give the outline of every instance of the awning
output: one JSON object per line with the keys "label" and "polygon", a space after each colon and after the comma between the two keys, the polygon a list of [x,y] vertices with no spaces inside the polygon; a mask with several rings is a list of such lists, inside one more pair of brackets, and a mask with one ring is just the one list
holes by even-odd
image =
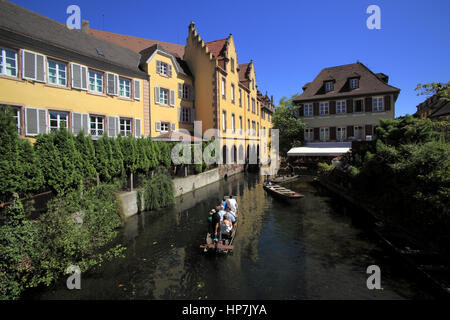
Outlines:
{"label": "awning", "polygon": [[166,133],[164,133],[156,137],[152,138],[153,141],[157,141],[176,142],[183,142],[200,143],[205,140],[201,138],[190,135],[185,133],[181,131],[170,131]]}
{"label": "awning", "polygon": [[298,147],[290,149],[287,154],[289,157],[300,156],[338,156],[346,153],[350,151],[351,147],[351,142],[323,142],[321,143],[308,143],[302,147]]}

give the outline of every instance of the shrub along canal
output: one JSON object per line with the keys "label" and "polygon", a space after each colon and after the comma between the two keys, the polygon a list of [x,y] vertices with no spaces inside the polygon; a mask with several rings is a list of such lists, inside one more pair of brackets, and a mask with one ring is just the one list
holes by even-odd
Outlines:
{"label": "shrub along canal", "polygon": [[[253,174],[239,174],[178,198],[175,205],[167,209],[143,213],[128,219],[120,233],[117,241],[127,247],[125,257],[106,263],[96,270],[81,275],[81,290],[67,290],[66,278],[62,278],[53,286],[43,291],[35,290],[30,297],[36,299],[300,299],[425,299],[433,297],[419,286],[414,279],[395,262],[365,227],[353,218],[359,214],[347,205],[331,198],[314,187],[307,178],[288,184],[290,188],[305,195],[296,205],[288,205],[273,198],[263,190],[261,177]],[[240,208],[240,222],[233,255],[226,256],[205,256],[199,247],[204,241],[207,224],[208,211],[217,205],[222,197],[230,194],[237,195]],[[381,290],[368,290],[366,284],[367,277],[366,270],[369,265],[378,265],[381,269]]]}

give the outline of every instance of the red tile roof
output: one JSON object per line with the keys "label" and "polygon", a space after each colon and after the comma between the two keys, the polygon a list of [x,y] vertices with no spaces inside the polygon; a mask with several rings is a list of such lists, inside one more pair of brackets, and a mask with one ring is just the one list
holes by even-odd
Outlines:
{"label": "red tile roof", "polygon": [[248,64],[239,64],[239,81],[244,81],[248,79],[247,76],[248,66],[249,68],[250,63],[246,63]]}
{"label": "red tile roof", "polygon": [[168,52],[172,54],[181,58],[183,57],[185,48],[183,45],[148,39],[108,32],[94,29],[90,29],[89,32],[92,35],[97,37],[111,42],[139,53],[143,50],[148,48],[156,44],[160,45]]}
{"label": "red tile roof", "polygon": [[223,50],[228,38],[224,38],[226,39],[222,39],[209,42],[206,42],[206,46],[207,45],[209,50],[212,54],[214,58],[219,58],[223,57]]}

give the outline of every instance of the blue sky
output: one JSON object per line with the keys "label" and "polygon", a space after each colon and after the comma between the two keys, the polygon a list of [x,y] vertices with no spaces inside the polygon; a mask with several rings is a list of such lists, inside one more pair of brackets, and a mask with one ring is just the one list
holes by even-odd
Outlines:
{"label": "blue sky", "polygon": [[[134,0],[123,1],[111,0],[12,0],[17,4],[64,23],[67,19],[66,8],[74,3],[81,8],[82,19],[89,20],[92,28],[174,43],[185,44],[189,22],[193,21],[205,42],[223,38],[232,33],[237,47],[239,64],[254,60],[259,88],[264,93],[273,94],[276,104],[281,97],[302,92],[301,87],[312,80],[325,67],[354,63],[358,60],[366,65],[375,73],[382,72],[388,75],[390,84],[402,89],[396,104],[396,116],[415,113],[416,105],[424,100],[426,96],[417,96],[414,90],[418,83],[441,82],[450,82],[450,43],[448,36],[450,21],[447,16],[450,11],[450,0],[417,1],[413,0],[370,0],[332,0],[310,1],[303,0],[245,1],[192,0],[188,1]],[[374,4],[381,8],[381,30],[369,30],[366,26],[366,21],[369,16],[366,12],[367,7]]]}

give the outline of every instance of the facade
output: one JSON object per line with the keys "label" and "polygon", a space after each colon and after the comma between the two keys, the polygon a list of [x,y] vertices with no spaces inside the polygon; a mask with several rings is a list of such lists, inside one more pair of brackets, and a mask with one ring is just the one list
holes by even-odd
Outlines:
{"label": "facade", "polygon": [[425,118],[442,121],[450,121],[450,101],[443,99],[437,94],[436,94],[426,99],[423,103],[422,103],[417,106],[417,110],[415,114],[416,117]]}
{"label": "facade", "polygon": [[375,74],[362,63],[358,63],[323,69],[314,80],[303,87],[303,93],[293,100],[299,109],[299,117],[306,123],[305,136],[305,141],[314,142],[365,140],[370,140],[374,137],[375,128],[379,123],[379,119],[393,119],[395,115],[395,103],[401,90],[388,84],[388,76],[382,73]]}
{"label": "facade", "polygon": [[100,39],[78,30],[70,30],[64,25],[6,1],[0,1],[0,8],[0,104],[2,109],[10,108],[14,111],[19,135],[32,139],[39,134],[65,128],[76,134],[81,130],[95,139],[103,135],[116,136],[120,133],[126,135],[141,136],[143,132],[142,123],[144,116],[144,88],[148,80],[148,75],[138,68],[140,57],[135,52]]}
{"label": "facade", "polygon": [[[114,137],[120,134],[137,136],[166,137],[184,128],[190,135],[194,135],[194,121],[202,121],[202,135],[209,129],[218,129],[216,138],[220,141],[223,161],[243,164],[247,160],[256,161],[260,153],[260,140],[271,128],[271,116],[274,111],[272,100],[258,92],[254,63],[239,64],[239,59],[232,35],[219,40],[204,43],[192,22],[189,26],[186,46],[91,29],[88,21],[84,21],[81,30],[70,30],[63,24],[6,1],[0,1],[0,107],[14,109],[17,121],[18,131],[21,136],[32,138],[42,133],[65,128],[77,135],[80,130],[96,139],[104,134]],[[266,143],[263,152],[270,147],[270,143]]]}

